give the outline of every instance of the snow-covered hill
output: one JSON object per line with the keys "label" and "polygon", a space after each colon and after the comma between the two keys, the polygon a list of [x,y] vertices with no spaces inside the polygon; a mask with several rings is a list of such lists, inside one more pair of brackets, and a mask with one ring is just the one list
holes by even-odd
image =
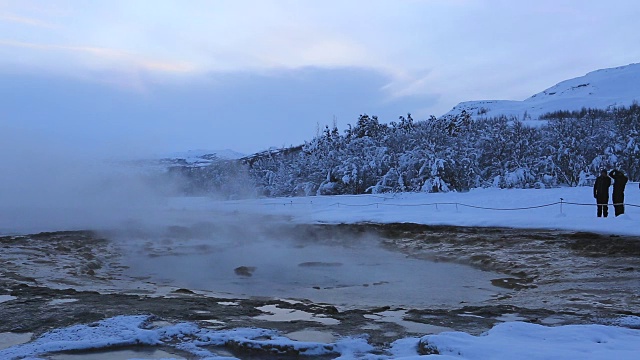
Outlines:
{"label": "snow-covered hill", "polygon": [[160,163],[167,165],[179,165],[193,167],[197,167],[210,165],[213,161],[222,159],[225,160],[240,159],[246,155],[229,149],[219,150],[207,150],[199,149],[197,150],[191,150],[183,152],[168,154],[160,157]]}
{"label": "snow-covered hill", "polygon": [[584,107],[589,108],[607,109],[612,107],[627,106],[640,99],[640,62],[624,66],[594,71],[583,76],[561,82],[549,88],[522,101],[502,100],[486,100],[461,102],[445,115],[457,115],[464,110],[475,118],[485,118],[503,115],[508,117],[515,116],[524,121],[533,120],[538,120],[540,115],[550,112],[561,110],[579,110]]}

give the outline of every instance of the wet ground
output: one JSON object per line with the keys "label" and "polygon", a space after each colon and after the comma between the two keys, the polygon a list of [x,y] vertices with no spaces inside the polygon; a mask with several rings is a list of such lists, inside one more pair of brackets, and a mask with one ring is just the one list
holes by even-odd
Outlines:
{"label": "wet ground", "polygon": [[[51,329],[127,314],[153,314],[164,322],[192,321],[211,328],[259,327],[277,329],[294,340],[330,342],[341,336],[368,334],[370,344],[382,347],[399,338],[456,329],[477,335],[501,321],[519,320],[550,325],[592,323],[605,323],[620,315],[640,315],[640,238],[565,231],[418,225],[414,224],[284,225],[260,229],[269,238],[281,239],[292,234],[299,240],[281,248],[279,261],[270,262],[260,258],[266,247],[255,253],[238,244],[239,239],[249,239],[256,234],[232,229],[237,238],[230,243],[201,241],[220,231],[214,224],[198,224],[191,226],[169,228],[161,233],[132,232],[126,233],[62,232],[0,237],[0,345],[27,341],[25,334],[35,336]],[[210,277],[200,268],[194,272],[193,263],[207,264],[216,253],[224,256],[213,262],[225,265],[208,269],[211,274],[224,273],[224,277]],[[384,272],[367,270],[377,267],[395,273],[407,272],[404,279],[386,278]],[[336,256],[320,260],[311,256],[331,248]],[[180,258],[193,272],[191,279],[181,274]],[[403,289],[414,293],[399,301],[397,294],[383,295]],[[232,262],[223,249],[240,246]],[[424,301],[431,293],[448,292],[450,296]],[[265,280],[290,279],[283,283],[265,286]],[[229,349],[231,355],[252,358],[240,350]],[[449,289],[433,282],[439,278],[451,283]],[[277,272],[268,272],[283,261],[288,263]],[[425,281],[430,271],[438,273],[433,280]],[[252,281],[260,292],[242,291],[251,288]],[[396,268],[403,261],[411,266]],[[302,281],[315,274],[315,280]],[[396,259],[388,265],[384,259]],[[200,259],[189,264],[189,259]]]}

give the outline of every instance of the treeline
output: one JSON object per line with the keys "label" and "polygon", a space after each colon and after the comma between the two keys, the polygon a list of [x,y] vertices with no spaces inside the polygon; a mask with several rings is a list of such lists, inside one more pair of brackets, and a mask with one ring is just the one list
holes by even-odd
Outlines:
{"label": "treeline", "polygon": [[[267,152],[240,165],[218,164],[199,171],[197,178],[205,184],[215,185],[215,189],[209,186],[209,190],[234,194],[242,186],[242,193],[252,192],[260,196],[283,196],[404,192],[434,192],[463,191],[479,187],[522,188],[540,188],[564,185],[573,186],[588,184],[601,168],[620,168],[633,180],[640,179],[640,106],[636,103],[630,106],[607,110],[585,109],[573,112],[562,111],[546,114],[539,127],[526,126],[516,118],[499,117],[474,121],[464,112],[458,116],[432,117],[425,121],[415,122],[410,115],[400,117],[398,121],[382,125],[376,116],[361,115],[355,125],[351,125],[341,134],[335,126],[327,128],[298,150]],[[225,166],[232,171],[226,172],[215,168]],[[240,174],[244,174],[243,180],[233,179]]]}

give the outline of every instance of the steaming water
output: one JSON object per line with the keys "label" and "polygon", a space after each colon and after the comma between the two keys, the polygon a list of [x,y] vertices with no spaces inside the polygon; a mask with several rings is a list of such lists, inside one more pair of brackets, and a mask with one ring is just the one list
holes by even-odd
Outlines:
{"label": "steaming water", "polygon": [[[378,238],[350,239],[317,239],[313,241],[286,236],[271,238],[258,234],[230,235],[229,239],[210,235],[206,237],[180,238],[165,236],[160,238],[141,240],[129,239],[125,264],[130,268],[125,272],[131,277],[148,277],[147,281],[163,286],[170,286],[242,296],[259,296],[296,299],[307,299],[317,302],[325,302],[344,307],[379,306],[443,306],[482,302],[503,291],[489,283],[500,275],[457,264],[407,258],[404,254],[383,249]],[[245,267],[239,274],[233,270]]]}

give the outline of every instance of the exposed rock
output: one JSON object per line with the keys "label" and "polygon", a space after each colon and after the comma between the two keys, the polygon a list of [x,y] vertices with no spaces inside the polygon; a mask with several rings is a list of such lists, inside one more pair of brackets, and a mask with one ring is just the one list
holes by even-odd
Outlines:
{"label": "exposed rock", "polygon": [[234,271],[238,276],[251,277],[256,269],[255,267],[245,266],[242,266],[235,268]]}

